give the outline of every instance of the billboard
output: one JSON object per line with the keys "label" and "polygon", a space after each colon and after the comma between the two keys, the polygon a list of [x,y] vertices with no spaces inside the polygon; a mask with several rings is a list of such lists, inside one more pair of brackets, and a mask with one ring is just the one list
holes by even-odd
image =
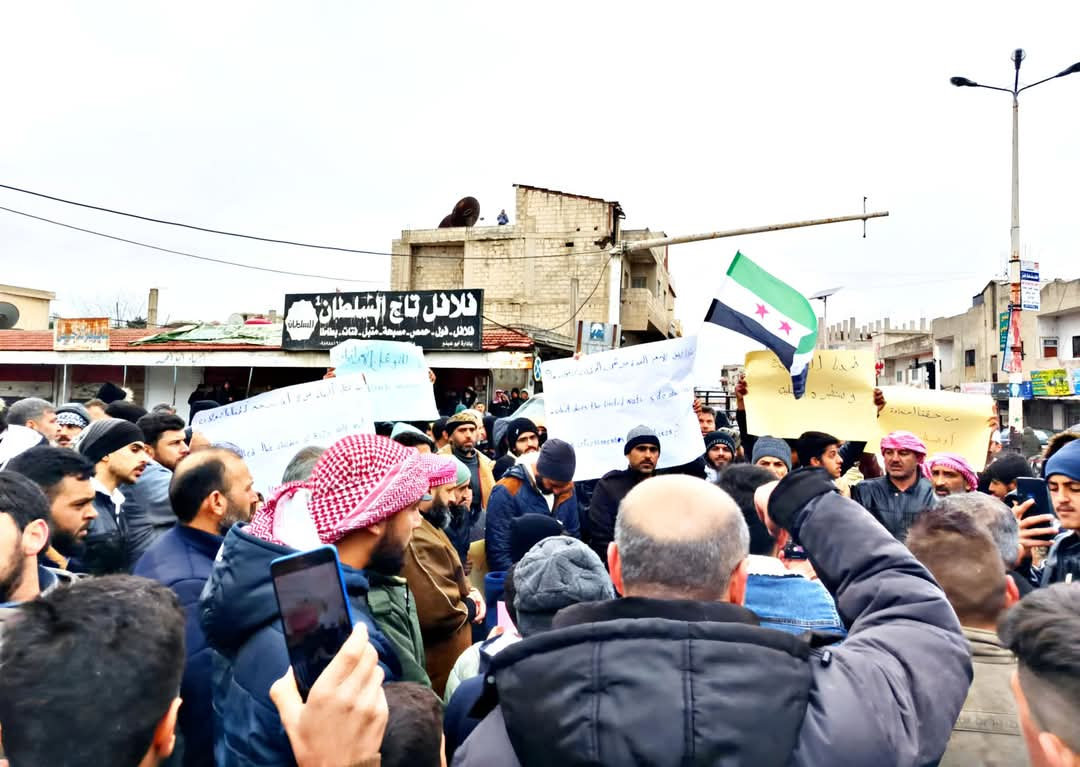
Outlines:
{"label": "billboard", "polygon": [[407,341],[429,350],[481,351],[483,290],[455,289],[443,291],[380,291],[344,293],[287,294],[285,299],[282,347],[286,350],[314,350],[329,349],[348,339]]}

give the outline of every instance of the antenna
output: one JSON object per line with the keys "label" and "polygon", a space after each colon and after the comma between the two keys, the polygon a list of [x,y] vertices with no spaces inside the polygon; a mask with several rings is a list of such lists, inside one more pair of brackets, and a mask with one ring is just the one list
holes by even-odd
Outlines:
{"label": "antenna", "polygon": [[10,303],[4,302],[0,302],[0,329],[4,330],[13,328],[20,318],[20,313],[17,307]]}

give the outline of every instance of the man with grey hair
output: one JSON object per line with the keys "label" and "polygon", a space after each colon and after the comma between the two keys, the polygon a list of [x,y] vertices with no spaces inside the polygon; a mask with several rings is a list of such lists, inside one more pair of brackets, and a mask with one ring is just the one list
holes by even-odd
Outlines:
{"label": "man with grey hair", "polygon": [[760,627],[756,616],[741,605],[746,582],[747,528],[740,507],[718,487],[688,476],[664,476],[637,485],[623,500],[608,557],[609,571],[622,599],[573,605],[556,613],[551,630],[509,646],[492,658],[484,701],[497,702],[456,754],[455,766],[534,764],[646,764],[661,767],[689,764],[747,764],[760,765],[885,764],[911,767],[933,763],[942,755],[972,678],[969,652],[954,611],[927,570],[862,507],[838,494],[825,469],[802,469],[758,489],[754,498],[769,529],[787,531],[811,556],[823,584],[835,593],[838,610],[851,631],[842,646],[810,633],[798,636]]}
{"label": "man with grey hair", "polygon": [[961,511],[967,514],[988,531],[1000,555],[1008,576],[1016,585],[1021,597],[1034,590],[1032,585],[1022,573],[1016,571],[1015,568],[1022,555],[1019,526],[1015,513],[1001,501],[993,496],[977,492],[950,495],[940,499],[938,508]]}
{"label": "man with grey hair", "polygon": [[31,397],[16,401],[5,413],[7,428],[0,437],[0,470],[12,458],[22,452],[36,446],[52,444],[59,435],[56,410],[53,404],[43,399]]}
{"label": "man with grey hair", "polygon": [[291,482],[307,480],[311,475],[320,456],[325,452],[325,448],[317,446],[307,446],[299,450],[290,461],[283,474],[282,480],[283,484]]}

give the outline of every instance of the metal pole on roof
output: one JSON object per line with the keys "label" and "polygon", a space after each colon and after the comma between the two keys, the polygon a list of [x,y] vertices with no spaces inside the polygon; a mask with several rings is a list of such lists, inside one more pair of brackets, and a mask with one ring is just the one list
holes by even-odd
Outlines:
{"label": "metal pole on roof", "polygon": [[66,393],[68,386],[67,382],[68,378],[68,372],[66,362],[62,367],[62,379],[60,392],[57,401],[62,402],[66,401],[69,399]]}
{"label": "metal pole on roof", "polygon": [[123,367],[123,372],[122,387],[126,389],[127,383],[127,376],[128,372],[126,363]]}
{"label": "metal pole on roof", "polygon": [[253,375],[253,365],[249,369],[249,376],[245,393],[245,398],[250,397],[251,395],[251,390]]}
{"label": "metal pole on roof", "polygon": [[176,405],[177,387],[178,372],[177,367],[175,364],[173,367],[173,385],[172,404],[175,408]]}

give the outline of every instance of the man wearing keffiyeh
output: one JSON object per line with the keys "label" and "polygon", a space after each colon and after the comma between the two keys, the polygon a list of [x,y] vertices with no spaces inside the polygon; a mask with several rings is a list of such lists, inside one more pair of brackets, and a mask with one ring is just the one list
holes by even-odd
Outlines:
{"label": "man wearing keffiyeh", "polygon": [[287,671],[289,662],[270,575],[270,561],[281,556],[325,544],[336,546],[354,619],[365,624],[388,682],[402,678],[399,655],[373,620],[367,604],[369,581],[364,569],[376,567],[383,572],[401,564],[413,530],[420,523],[419,504],[431,488],[455,482],[456,466],[447,458],[421,454],[388,439],[372,435],[349,435],[339,440],[321,455],[308,479],[276,488],[248,526],[236,525],[227,534],[201,599],[201,621],[210,647],[217,655],[214,680],[215,762],[220,765],[293,763],[290,746],[269,696],[270,686]]}
{"label": "man wearing keffiyeh", "polygon": [[978,485],[977,475],[965,458],[959,454],[944,452],[932,456],[926,463],[935,493],[939,498],[958,493],[970,492],[976,489]]}
{"label": "man wearing keffiyeh", "polygon": [[913,433],[906,431],[894,431],[881,439],[881,450],[887,476],[861,481],[851,489],[851,498],[865,507],[899,540],[903,541],[911,525],[919,514],[937,503],[933,486],[924,473],[924,462],[927,452],[925,444]]}

